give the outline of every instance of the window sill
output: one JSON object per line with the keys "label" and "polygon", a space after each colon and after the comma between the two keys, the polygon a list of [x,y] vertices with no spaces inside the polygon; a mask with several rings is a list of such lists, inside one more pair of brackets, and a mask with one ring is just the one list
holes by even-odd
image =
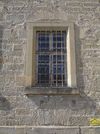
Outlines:
{"label": "window sill", "polygon": [[80,94],[79,90],[78,90],[75,88],[58,88],[52,87],[54,88],[46,87],[47,88],[41,87],[27,87],[25,90],[25,95],[28,96],[42,95],[45,96],[57,96],[64,95],[62,96],[71,95],[76,95],[80,96]]}

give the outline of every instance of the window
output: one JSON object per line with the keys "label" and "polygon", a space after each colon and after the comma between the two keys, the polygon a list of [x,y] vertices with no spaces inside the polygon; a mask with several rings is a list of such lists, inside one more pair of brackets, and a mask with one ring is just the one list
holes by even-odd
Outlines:
{"label": "window", "polygon": [[59,22],[29,22],[27,25],[27,40],[26,59],[26,68],[25,72],[26,80],[26,86],[33,86],[38,87],[36,86],[43,87],[49,87],[47,86],[54,87],[62,87],[69,88],[67,87],[73,88],[77,86],[76,77],[76,65],[75,48],[74,29],[74,24],[69,22],[61,22],[57,21]]}
{"label": "window", "polygon": [[61,86],[63,87],[67,85],[67,82],[65,77],[66,71],[66,39],[66,31],[54,31],[50,30],[52,31],[36,31],[36,35],[37,43],[36,42],[37,50],[37,81],[38,85],[43,86]]}

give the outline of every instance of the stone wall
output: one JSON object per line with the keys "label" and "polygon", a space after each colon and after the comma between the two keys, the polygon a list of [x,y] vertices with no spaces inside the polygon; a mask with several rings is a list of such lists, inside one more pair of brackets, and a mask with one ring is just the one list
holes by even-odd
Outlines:
{"label": "stone wall", "polygon": [[58,126],[60,127],[56,126],[58,127],[51,126],[47,127],[46,126],[42,127],[38,127],[26,126],[22,126],[20,127],[16,126],[14,127],[0,127],[0,132],[3,134],[100,134],[100,127],[70,127]]}
{"label": "stone wall", "polygon": [[[100,117],[100,1],[98,0],[0,0],[0,126],[17,126],[21,125],[32,126],[53,125],[60,126],[89,126],[89,119],[93,117]],[[47,20],[52,19],[61,20],[65,21],[69,19],[75,24],[76,48],[77,70],[77,79],[78,85],[77,89],[81,92],[79,96],[75,95],[67,96],[33,96],[27,97],[25,94],[25,78],[24,74],[25,68],[25,58],[27,42],[27,38],[26,23],[29,21],[35,22],[33,21],[43,20]]]}

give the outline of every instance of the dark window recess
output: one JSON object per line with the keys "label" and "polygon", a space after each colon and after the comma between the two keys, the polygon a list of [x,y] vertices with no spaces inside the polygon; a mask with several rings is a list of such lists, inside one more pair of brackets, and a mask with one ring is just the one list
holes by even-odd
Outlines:
{"label": "dark window recess", "polygon": [[48,85],[49,86],[65,86],[67,84],[66,81],[67,78],[66,77],[66,59],[66,31],[39,31],[36,33],[37,37],[37,70],[38,78],[37,80],[39,85],[44,86]]}

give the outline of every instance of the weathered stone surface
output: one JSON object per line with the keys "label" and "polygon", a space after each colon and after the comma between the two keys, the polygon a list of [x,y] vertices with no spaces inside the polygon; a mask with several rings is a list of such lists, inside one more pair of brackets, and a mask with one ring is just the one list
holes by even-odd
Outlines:
{"label": "weathered stone surface", "polygon": [[21,127],[17,128],[19,127],[15,128],[15,133],[18,134],[25,134],[26,132],[25,133],[25,128],[19,128]]}
{"label": "weathered stone surface", "polygon": [[30,130],[29,134],[35,133],[33,134],[79,134],[79,130],[76,126],[76,128],[65,128],[67,127],[63,128],[59,128],[59,127],[54,128],[50,127],[51,128],[33,128],[33,131],[31,128],[31,132]]}
{"label": "weathered stone surface", "polygon": [[1,127],[0,129],[0,133],[3,134],[10,134],[8,133],[13,134],[70,134],[68,133],[73,134],[79,134],[79,128],[77,127],[69,128],[71,127],[58,127],[60,128],[56,127]]}
{"label": "weathered stone surface", "polygon": [[100,133],[100,127],[96,128],[95,129],[95,133],[98,134]]}
{"label": "weathered stone surface", "polygon": [[[89,125],[89,119],[96,116],[100,117],[100,53],[100,1],[98,0],[42,0],[1,0],[0,3],[0,126],[7,126],[24,125],[29,126],[54,125],[59,126],[57,125],[65,126],[69,125],[74,126],[79,125],[84,126]],[[32,22],[40,20],[52,20],[52,22],[56,20],[66,21],[70,19],[75,25],[76,56],[77,64],[77,89],[81,91],[81,96],[33,96],[29,97],[25,96],[25,80],[26,76],[24,76],[26,59],[25,59],[27,48],[26,50],[27,42],[27,22]],[[21,128],[17,129],[16,127],[16,133],[21,134],[27,133],[32,134],[33,132],[37,134],[41,132],[41,133],[52,134],[65,134],[75,132],[75,134],[89,134],[87,133],[95,134],[99,134],[100,129],[88,128],[81,128],[78,133],[78,128],[74,130],[69,128],[67,132],[65,128],[60,130],[47,129],[29,128]],[[15,134],[15,128],[7,128],[0,128],[0,134]]]}
{"label": "weathered stone surface", "polygon": [[79,129],[81,130],[81,134],[99,134],[100,132],[100,127],[86,127]]}
{"label": "weathered stone surface", "polygon": [[36,127],[27,126],[26,128],[26,126],[22,127],[18,126],[20,127],[11,126],[13,127],[0,127],[0,134],[10,134],[8,133],[13,134],[99,134],[100,132],[100,127],[72,127],[58,126],[54,126],[56,127],[52,126],[48,126]]}
{"label": "weathered stone surface", "polygon": [[17,134],[15,132],[15,128],[14,127],[10,128],[12,127],[8,128],[10,127],[0,127],[0,133],[3,134]]}

